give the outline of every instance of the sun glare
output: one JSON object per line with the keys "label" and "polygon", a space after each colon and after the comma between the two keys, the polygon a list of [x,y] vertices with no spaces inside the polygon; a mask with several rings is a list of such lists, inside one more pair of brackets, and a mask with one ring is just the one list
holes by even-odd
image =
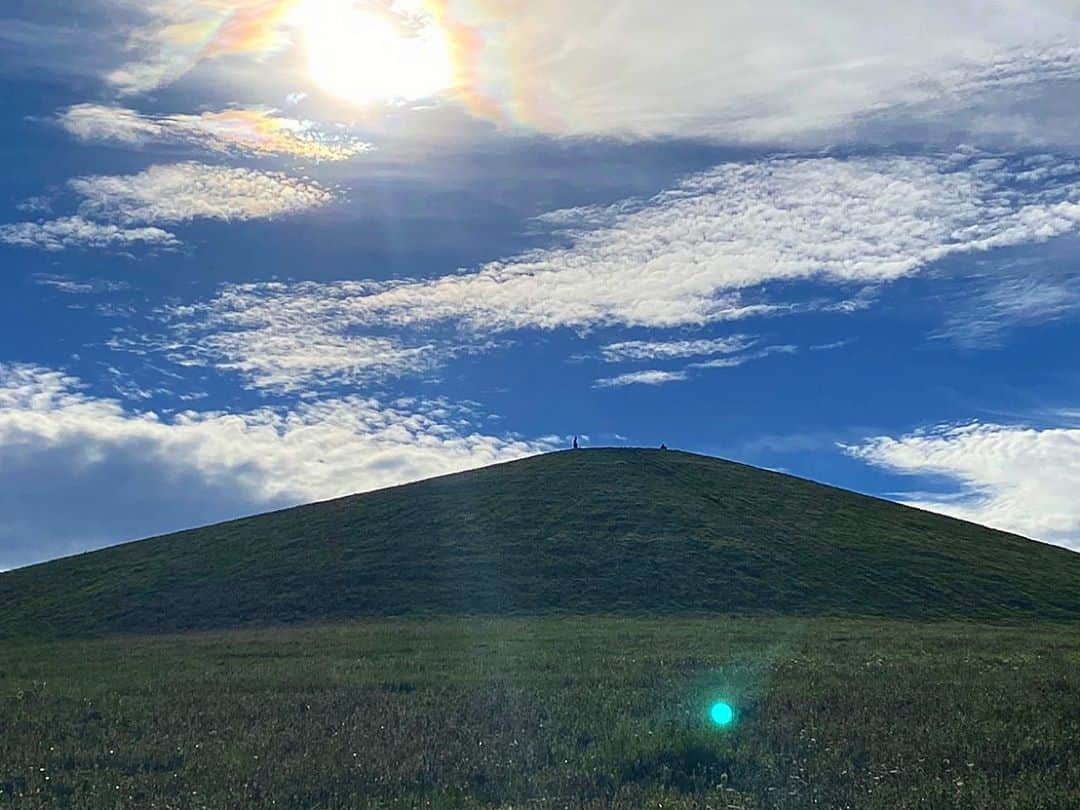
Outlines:
{"label": "sun glare", "polygon": [[313,0],[302,7],[300,24],[303,31],[310,75],[313,81],[329,93],[355,104],[404,100],[408,101],[431,97],[451,86],[453,78],[449,44],[444,33],[434,25],[416,27],[388,12],[367,8],[354,0]]}

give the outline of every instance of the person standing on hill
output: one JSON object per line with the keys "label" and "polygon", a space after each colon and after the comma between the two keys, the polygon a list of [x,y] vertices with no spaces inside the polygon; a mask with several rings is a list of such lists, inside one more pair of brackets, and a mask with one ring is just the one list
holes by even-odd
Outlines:
{"label": "person standing on hill", "polygon": [[579,446],[578,437],[574,435],[572,447],[575,450],[579,449]]}

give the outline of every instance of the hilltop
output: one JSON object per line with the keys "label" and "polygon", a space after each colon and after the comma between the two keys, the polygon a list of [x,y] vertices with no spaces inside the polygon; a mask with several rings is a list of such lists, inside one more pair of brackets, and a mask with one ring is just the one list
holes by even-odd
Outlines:
{"label": "hilltop", "polygon": [[996,621],[1027,618],[1080,619],[1080,555],[1035,541],[774,472],[688,453],[629,449],[598,449],[556,453],[113,547],[0,575],[0,635],[92,635],[117,632],[160,632],[385,615],[520,614],[675,614],[754,613]]}

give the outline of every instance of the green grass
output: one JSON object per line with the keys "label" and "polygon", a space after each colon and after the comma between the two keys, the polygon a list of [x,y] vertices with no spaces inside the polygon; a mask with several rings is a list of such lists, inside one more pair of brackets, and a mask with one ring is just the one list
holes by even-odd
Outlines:
{"label": "green grass", "polygon": [[[1080,808],[1080,554],[783,475],[680,452],[600,450],[556,454],[136,543],[0,575],[0,805],[22,808],[597,808]],[[708,708],[720,698],[737,709],[732,727],[710,725]]]}
{"label": "green grass", "polygon": [[897,617],[907,619],[1080,620],[1080,555],[1022,538],[780,474],[686,453],[623,449],[564,452],[136,543],[0,575],[0,638],[161,632],[373,616],[609,614],[657,616],[731,613]]}
{"label": "green grass", "polygon": [[[994,626],[851,619],[564,617],[533,619],[373,619],[340,624],[42,643],[0,643],[0,807],[69,808],[511,808],[1074,808],[1080,806],[1080,625],[1068,624]],[[738,720],[726,731],[709,726],[707,707],[720,696],[735,704]]]}

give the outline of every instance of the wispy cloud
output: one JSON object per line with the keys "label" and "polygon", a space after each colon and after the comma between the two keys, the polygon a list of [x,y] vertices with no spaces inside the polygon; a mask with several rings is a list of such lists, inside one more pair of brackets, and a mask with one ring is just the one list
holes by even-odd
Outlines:
{"label": "wispy cloud", "polygon": [[609,344],[601,347],[601,355],[605,362],[613,363],[631,361],[640,361],[664,359],[674,359],[736,353],[748,348],[756,339],[746,335],[734,335],[729,337],[706,339],[669,341],[627,341]]}
{"label": "wispy cloud", "polygon": [[777,354],[794,354],[798,352],[798,346],[785,344],[768,346],[734,355],[715,358],[698,362],[691,365],[692,368],[706,369],[733,368],[740,366],[752,361],[762,359]]}
{"label": "wispy cloud", "polygon": [[[457,331],[457,343],[481,346],[494,335],[520,329],[701,326],[712,322],[822,310],[851,311],[868,306],[874,287],[917,272],[945,257],[1040,241],[1080,229],[1080,176],[1028,177],[1043,164],[1038,158],[1008,158],[966,153],[931,157],[833,158],[782,158],[718,166],[650,199],[552,214],[542,218],[564,245],[495,261],[472,271],[423,280],[284,284],[264,283],[228,286],[213,300],[171,312],[172,325],[185,343],[195,333],[201,346],[214,346],[215,364],[244,371],[255,381],[279,386],[373,367],[425,368],[442,351],[434,340],[397,338],[447,325]],[[737,350],[735,344],[653,340],[609,345],[610,359],[672,359],[706,351]],[[850,296],[791,304],[773,300],[776,284],[808,280],[835,286]],[[721,358],[713,366],[734,365],[754,357],[744,356],[730,363]],[[791,349],[770,346],[769,353]]]}
{"label": "wispy cloud", "polygon": [[1013,261],[993,263],[975,278],[964,279],[962,289],[945,297],[947,315],[944,323],[931,337],[952,341],[960,347],[971,349],[994,348],[1003,344],[1007,332],[1018,327],[1043,325],[1080,311],[1080,270],[1072,259],[1057,258],[1047,261]]}
{"label": "wispy cloud", "polygon": [[916,493],[905,498],[912,505],[1067,546],[1080,550],[1080,503],[1075,494],[1080,491],[1080,430],[1073,428],[1040,428],[981,423],[933,428],[895,438],[884,435],[845,449],[851,456],[904,475],[945,478],[952,488],[938,493]]}
{"label": "wispy cloud", "polygon": [[[691,363],[684,368],[673,370],[661,370],[653,369],[631,372],[596,380],[595,387],[618,387],[637,384],[654,385],[691,380],[694,370],[725,369],[736,368],[745,364],[777,354],[796,354],[799,347],[792,345],[772,345],[749,351],[745,351],[729,346],[727,351],[703,353],[718,355],[706,360]],[[682,356],[696,356],[694,353]]]}
{"label": "wispy cloud", "polygon": [[599,388],[618,387],[623,387],[631,385],[643,385],[656,386],[672,382],[683,381],[687,379],[687,371],[669,371],[652,369],[626,373],[608,378],[602,378],[595,381],[594,385]]}
{"label": "wispy cloud", "polygon": [[0,225],[0,242],[18,246],[58,250],[70,247],[105,248],[140,244],[172,247],[180,242],[175,235],[158,227],[199,219],[244,220],[292,214],[325,205],[333,199],[332,193],[316,183],[279,173],[190,162],[155,166],[137,174],[121,176],[91,176],[72,179],[68,185],[81,199],[77,215],[48,220]]}
{"label": "wispy cloud", "polygon": [[[1080,50],[1075,46],[1076,36],[1065,34],[1060,39],[1047,28],[1043,39],[966,59],[962,66],[922,74],[906,93],[856,115],[848,129],[848,137],[856,142],[909,141],[914,137],[921,143],[957,142],[991,144],[1001,147],[1044,148],[1062,147],[1072,149],[1078,145],[1076,108],[1066,101],[1080,86]],[[1020,38],[1032,35],[1031,29],[1017,28]],[[1077,24],[1075,14],[1069,24]]]}
{"label": "wispy cloud", "polygon": [[[262,408],[238,413],[188,411],[171,416],[128,409],[118,401],[89,395],[78,380],[56,371],[30,366],[0,364],[0,452],[5,460],[0,475],[0,533],[5,539],[0,565],[14,565],[109,542],[233,516],[261,509],[348,494],[516,458],[551,448],[547,443],[484,433],[473,426],[484,418],[472,408],[439,400],[379,400],[355,397],[303,404],[291,409]],[[58,510],[46,507],[60,490],[78,509]]]}
{"label": "wispy cloud", "polygon": [[808,346],[808,350],[813,352],[826,351],[830,351],[840,349],[852,344],[855,339],[845,339],[821,344],[816,344]]}
{"label": "wispy cloud", "polygon": [[40,273],[33,276],[33,282],[38,285],[48,287],[64,294],[77,295],[85,295],[118,292],[130,289],[130,285],[126,282],[108,280],[104,279],[77,279],[65,275]]}
{"label": "wispy cloud", "polygon": [[841,285],[881,284],[900,278],[948,256],[1040,241],[1080,230],[1080,176],[1048,184],[1020,183],[1016,178],[1030,167],[1028,160],[961,154],[932,157],[832,158],[778,158],[747,164],[726,164],[693,176],[651,199],[588,209],[563,219],[570,245],[526,254],[486,265],[475,272],[361,290],[348,305],[358,317],[401,325],[453,319],[472,329],[490,332],[521,328],[589,328],[605,325],[675,327],[785,312],[784,305],[742,299],[742,291],[772,283],[811,279]]}
{"label": "wispy cloud", "polygon": [[776,354],[794,354],[799,349],[792,345],[776,345],[753,348],[761,340],[744,334],[724,338],[670,341],[628,341],[606,345],[601,348],[601,358],[607,363],[620,363],[695,358],[710,358],[691,363],[682,369],[670,370],[651,369],[626,373],[596,380],[595,387],[618,387],[637,384],[654,385],[690,380],[693,370],[706,369],[733,368]]}
{"label": "wispy cloud", "polygon": [[147,115],[128,108],[95,104],[80,104],[67,108],[57,119],[67,131],[84,141],[99,141],[138,145],[154,142],[189,144],[213,151],[254,156],[287,156],[318,161],[337,161],[346,160],[374,149],[373,145],[342,131],[311,122],[282,117],[271,108],[238,108],[197,114]]}

